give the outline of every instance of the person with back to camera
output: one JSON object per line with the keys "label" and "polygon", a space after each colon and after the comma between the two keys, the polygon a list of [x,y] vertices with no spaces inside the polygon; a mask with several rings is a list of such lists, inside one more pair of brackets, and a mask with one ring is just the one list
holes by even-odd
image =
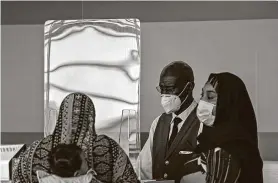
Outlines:
{"label": "person with back to camera", "polygon": [[37,171],[43,171],[51,174],[51,168],[49,160],[49,156],[54,149],[61,144],[74,144],[81,148],[84,153],[89,167],[94,169],[96,179],[104,183],[135,183],[139,180],[127,155],[117,142],[105,135],[97,135],[95,128],[95,108],[93,102],[87,95],[80,93],[71,93],[65,97],[60,106],[58,119],[53,133],[50,135],[34,142],[20,155],[19,160],[14,166],[13,170],[12,177],[14,183],[38,183]]}

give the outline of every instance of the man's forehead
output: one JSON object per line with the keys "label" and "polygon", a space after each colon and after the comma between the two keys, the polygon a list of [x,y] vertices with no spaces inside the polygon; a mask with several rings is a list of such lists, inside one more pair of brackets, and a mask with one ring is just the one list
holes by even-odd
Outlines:
{"label": "man's forehead", "polygon": [[177,83],[178,79],[178,77],[176,76],[164,76],[160,78],[160,84],[163,85],[173,85]]}

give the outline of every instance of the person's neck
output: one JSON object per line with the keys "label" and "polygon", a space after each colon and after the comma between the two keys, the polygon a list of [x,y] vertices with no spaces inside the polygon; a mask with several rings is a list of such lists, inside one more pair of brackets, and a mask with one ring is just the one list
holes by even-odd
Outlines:
{"label": "person's neck", "polygon": [[189,107],[192,103],[194,99],[191,95],[181,106],[179,110],[176,112],[174,113],[177,115],[181,114],[181,113]]}

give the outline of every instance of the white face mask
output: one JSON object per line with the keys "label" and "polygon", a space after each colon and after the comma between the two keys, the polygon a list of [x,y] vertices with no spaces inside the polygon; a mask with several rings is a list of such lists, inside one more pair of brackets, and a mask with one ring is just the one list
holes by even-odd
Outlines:
{"label": "white face mask", "polygon": [[183,92],[187,86],[188,84],[188,82],[182,91],[179,95],[167,94],[162,94],[161,97],[161,104],[164,109],[166,113],[167,114],[175,112],[179,110],[181,106],[186,100],[188,96],[188,94],[182,103],[180,97],[180,96]]}
{"label": "white face mask", "polygon": [[202,100],[200,100],[197,108],[197,117],[199,118],[200,122],[201,122],[207,126],[212,126],[214,123],[215,117],[212,113],[213,109],[215,106],[215,105]]}

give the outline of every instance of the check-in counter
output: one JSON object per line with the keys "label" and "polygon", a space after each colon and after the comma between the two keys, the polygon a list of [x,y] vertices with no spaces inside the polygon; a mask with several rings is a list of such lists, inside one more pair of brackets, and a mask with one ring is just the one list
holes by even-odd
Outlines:
{"label": "check-in counter", "polygon": [[26,149],[26,145],[24,144],[17,144],[15,145],[1,145],[0,148],[1,155],[0,164],[1,165],[0,172],[0,177],[1,183],[4,182],[9,182],[12,178],[12,172],[13,164],[17,159],[20,153]]}

